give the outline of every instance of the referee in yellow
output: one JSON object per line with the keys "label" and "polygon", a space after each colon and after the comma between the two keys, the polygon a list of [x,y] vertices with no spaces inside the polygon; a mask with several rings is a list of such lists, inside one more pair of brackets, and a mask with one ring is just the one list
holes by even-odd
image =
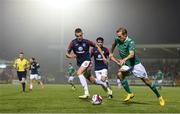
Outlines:
{"label": "referee in yellow", "polygon": [[24,93],[25,91],[26,85],[25,81],[26,79],[27,69],[29,68],[29,64],[28,59],[27,61],[24,57],[24,53],[22,52],[20,52],[19,55],[19,57],[15,60],[14,65],[13,65],[16,70],[17,70],[17,75],[19,79],[20,83],[21,82],[23,90]]}

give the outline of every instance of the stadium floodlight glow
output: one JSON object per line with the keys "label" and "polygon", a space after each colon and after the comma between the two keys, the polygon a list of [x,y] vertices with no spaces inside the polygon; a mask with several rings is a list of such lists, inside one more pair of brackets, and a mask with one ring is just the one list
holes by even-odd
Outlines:
{"label": "stadium floodlight glow", "polygon": [[48,7],[54,9],[74,9],[72,8],[79,6],[77,5],[81,5],[79,4],[84,0],[39,0],[42,2]]}
{"label": "stadium floodlight glow", "polygon": [[8,66],[6,64],[0,64],[0,69],[4,69]]}

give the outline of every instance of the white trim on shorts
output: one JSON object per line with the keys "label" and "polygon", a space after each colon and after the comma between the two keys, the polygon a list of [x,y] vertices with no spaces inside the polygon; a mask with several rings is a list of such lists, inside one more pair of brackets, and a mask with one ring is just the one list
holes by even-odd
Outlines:
{"label": "white trim on shorts", "polygon": [[159,80],[157,81],[159,85],[160,84],[164,81],[162,80]]}
{"label": "white trim on shorts", "polygon": [[97,79],[101,80],[102,75],[103,76],[107,77],[108,73],[108,70],[107,69],[103,69],[101,70],[96,70],[95,73]]}
{"label": "white trim on shorts", "polygon": [[87,68],[92,67],[92,65],[91,61],[85,61],[80,65],[83,67]]}
{"label": "white trim on shorts", "polygon": [[41,80],[41,76],[39,74],[38,76],[38,80]]}
{"label": "white trim on shorts", "polygon": [[135,76],[139,78],[148,78],[147,73],[144,67],[140,62],[139,64],[135,65],[132,67],[126,66],[128,65],[124,65],[119,69],[122,70],[129,71],[133,73],[134,75]]}
{"label": "white trim on shorts", "polygon": [[69,76],[68,81],[69,82],[74,80],[74,76]]}
{"label": "white trim on shorts", "polygon": [[33,80],[39,80],[39,75],[37,74],[30,74],[30,79]]}

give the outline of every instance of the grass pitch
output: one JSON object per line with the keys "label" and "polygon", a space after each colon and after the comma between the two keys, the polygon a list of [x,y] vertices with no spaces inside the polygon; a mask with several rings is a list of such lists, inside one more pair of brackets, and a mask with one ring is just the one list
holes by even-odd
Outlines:
{"label": "grass pitch", "polygon": [[120,113],[124,112],[128,113],[143,112],[149,113],[154,112],[160,113],[169,112],[167,113],[173,112],[180,113],[180,87],[173,88],[175,87],[164,87],[160,92],[166,100],[166,105],[163,107],[160,106],[158,100],[151,90],[147,87],[131,87],[134,93],[135,93],[135,97],[128,103],[124,103],[123,100],[125,98],[126,94],[123,88],[120,89],[114,86],[112,87],[113,91],[113,99],[108,99],[106,94],[100,86],[90,85],[89,87],[91,95],[96,94],[100,94],[103,98],[103,103],[100,105],[92,105],[90,102],[91,98],[83,100],[78,98],[79,95],[82,95],[83,91],[81,85],[76,85],[77,89],[74,91],[72,90],[70,85],[46,85],[44,89],[42,89],[36,84],[32,92],[27,91],[26,93],[21,93],[21,85],[14,85],[0,84],[0,113],[5,113],[3,112],[9,113],[13,112],[18,113],[22,112],[23,113],[29,112],[34,113],[71,113],[69,112],[78,113]]}

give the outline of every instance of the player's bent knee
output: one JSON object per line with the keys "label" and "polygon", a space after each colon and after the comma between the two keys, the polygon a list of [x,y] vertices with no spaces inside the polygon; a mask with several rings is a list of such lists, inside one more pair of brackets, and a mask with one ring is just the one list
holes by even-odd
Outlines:
{"label": "player's bent knee", "polygon": [[91,76],[91,78],[90,76],[88,80],[92,83],[94,84],[95,82],[95,78]]}
{"label": "player's bent knee", "polygon": [[101,76],[96,76],[97,81],[98,80],[101,80]]}
{"label": "player's bent knee", "polygon": [[127,72],[119,71],[117,75],[118,77],[118,79],[123,80],[127,74]]}
{"label": "player's bent knee", "polygon": [[142,78],[142,81],[147,85],[151,85],[151,83],[149,79]]}
{"label": "player's bent knee", "polygon": [[21,83],[25,83],[25,78],[22,78]]}
{"label": "player's bent knee", "polygon": [[81,72],[81,71],[77,71],[77,76],[84,74]]}
{"label": "player's bent knee", "polygon": [[122,77],[122,72],[120,71],[117,73],[117,76],[120,80]]}
{"label": "player's bent knee", "polygon": [[101,82],[102,80],[103,82],[107,80],[107,77],[106,76],[102,76],[101,78]]}

